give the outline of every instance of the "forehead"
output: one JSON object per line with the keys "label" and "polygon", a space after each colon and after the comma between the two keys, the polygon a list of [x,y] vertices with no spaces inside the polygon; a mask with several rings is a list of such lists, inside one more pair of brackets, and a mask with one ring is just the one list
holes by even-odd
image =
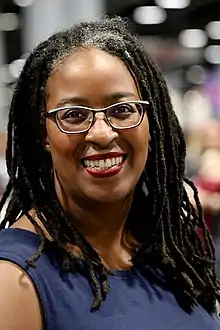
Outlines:
{"label": "forehead", "polygon": [[48,96],[59,99],[61,97],[82,97],[90,100],[103,95],[118,93],[120,91],[129,92],[138,95],[137,86],[132,76],[124,62],[115,56],[109,54],[101,50],[92,48],[93,49],[85,49],[79,50],[73,54],[69,55],[50,76],[47,83]]}

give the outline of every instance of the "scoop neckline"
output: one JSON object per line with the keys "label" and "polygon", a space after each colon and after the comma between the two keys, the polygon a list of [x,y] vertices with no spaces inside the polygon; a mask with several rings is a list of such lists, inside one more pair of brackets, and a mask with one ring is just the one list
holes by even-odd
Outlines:
{"label": "scoop neckline", "polygon": [[[110,278],[128,278],[126,279],[130,278],[135,277],[138,270],[136,266],[135,267],[134,265],[129,268],[125,269],[118,269],[110,270],[110,274],[106,275]],[[40,238],[38,234],[34,232],[27,229],[14,227],[11,227],[3,229],[3,231],[18,232],[25,236],[29,238],[33,238],[38,241],[40,241]]]}

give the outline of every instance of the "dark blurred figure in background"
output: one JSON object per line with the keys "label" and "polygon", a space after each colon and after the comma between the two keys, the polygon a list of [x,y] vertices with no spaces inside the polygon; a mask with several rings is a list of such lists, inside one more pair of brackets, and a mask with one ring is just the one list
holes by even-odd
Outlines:
{"label": "dark blurred figure in background", "polygon": [[[200,131],[199,139],[201,143],[200,149],[201,149],[200,153],[195,162],[198,164],[194,164],[194,171],[197,166],[196,173],[192,178],[198,190],[200,200],[203,210],[205,220],[207,225],[209,229],[212,234],[216,247],[216,255],[217,273],[220,277],[220,123],[218,119],[213,119],[204,124]],[[190,196],[192,197],[192,191],[189,191]],[[191,197],[191,202],[195,205],[192,198]]]}

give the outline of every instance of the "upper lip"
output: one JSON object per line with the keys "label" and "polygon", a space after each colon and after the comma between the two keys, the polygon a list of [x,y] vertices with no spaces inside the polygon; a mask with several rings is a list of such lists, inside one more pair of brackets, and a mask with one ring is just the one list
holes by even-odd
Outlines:
{"label": "upper lip", "polygon": [[96,154],[90,155],[83,157],[83,160],[99,160],[111,158],[122,157],[126,156],[126,154],[121,152],[108,152],[110,153],[100,154]]}

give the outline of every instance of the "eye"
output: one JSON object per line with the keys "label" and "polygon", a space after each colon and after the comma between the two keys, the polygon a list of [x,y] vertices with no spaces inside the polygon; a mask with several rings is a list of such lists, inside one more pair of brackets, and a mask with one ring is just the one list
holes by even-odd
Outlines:
{"label": "eye", "polygon": [[88,117],[88,111],[84,110],[86,109],[76,108],[72,108],[70,109],[60,110],[59,112],[59,116],[60,120],[65,121],[73,122],[74,123],[83,121],[87,119]]}
{"label": "eye", "polygon": [[130,104],[119,104],[121,105],[117,105],[112,108],[110,112],[111,112],[111,116],[120,117],[127,116],[135,112],[136,112],[134,104],[133,106]]}

